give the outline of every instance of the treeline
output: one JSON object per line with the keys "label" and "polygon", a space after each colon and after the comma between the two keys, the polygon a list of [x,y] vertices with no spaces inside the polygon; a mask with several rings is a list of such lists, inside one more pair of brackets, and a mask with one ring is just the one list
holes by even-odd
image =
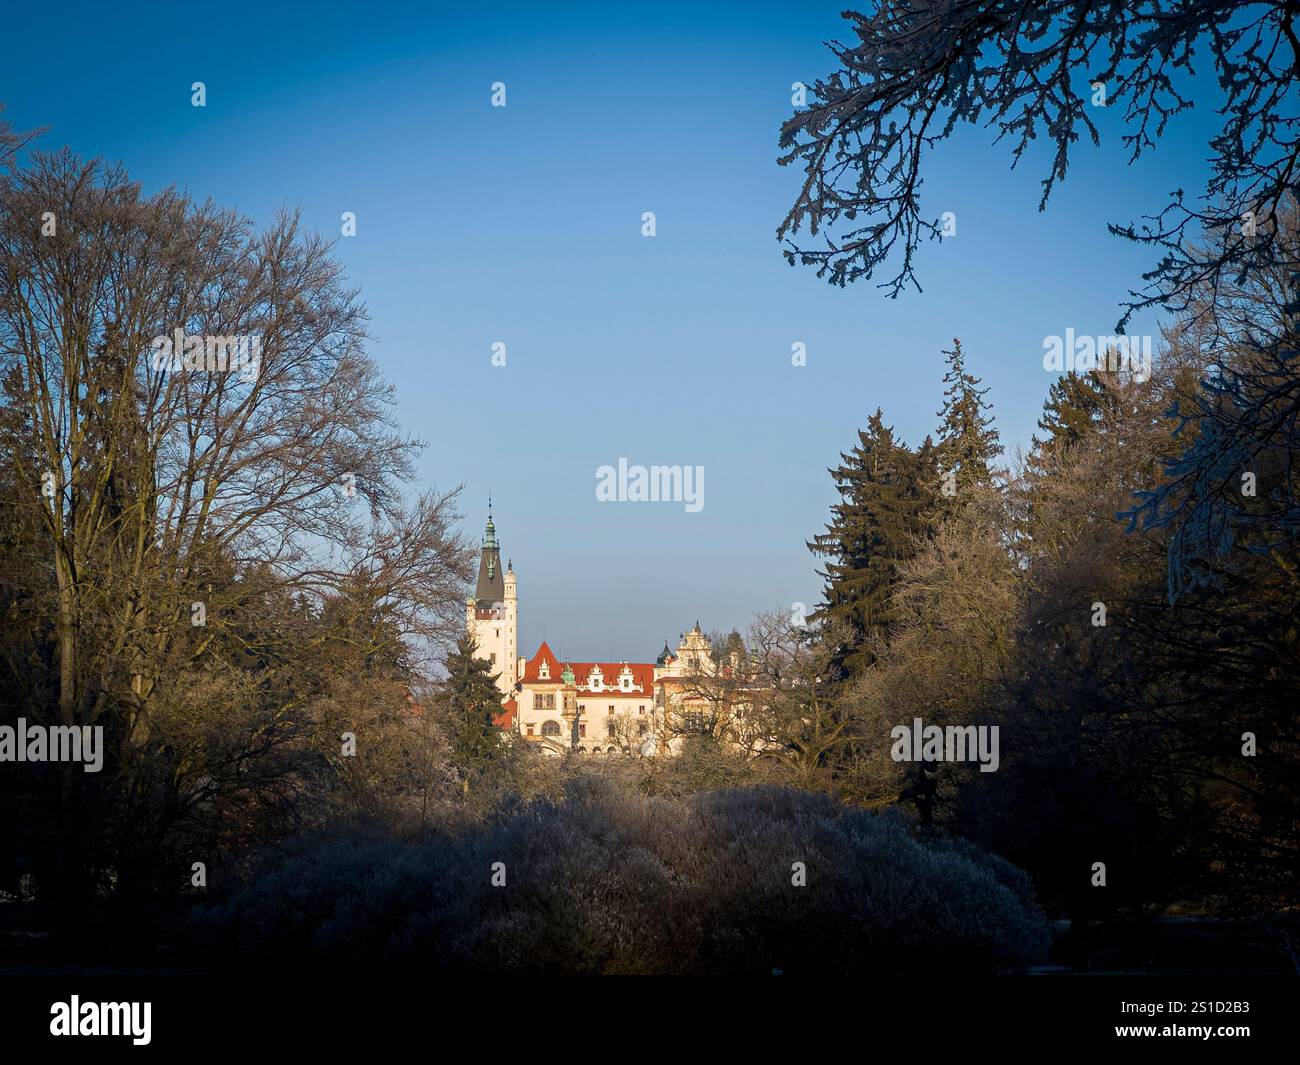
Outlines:
{"label": "treeline", "polygon": [[[997,464],[1002,448],[977,382],[954,344],[937,438],[908,447],[876,412],[832,473],[840,496],[826,529],[809,546],[825,559],[825,601],[813,627],[834,627],[822,657],[837,670],[842,741],[820,761],[826,785],[851,801],[907,805],[919,818],[978,842],[1031,871],[1047,904],[1075,916],[1162,909],[1173,903],[1221,909],[1274,909],[1293,904],[1300,877],[1300,625],[1300,574],[1296,546],[1297,366],[1293,277],[1279,268],[1197,296],[1183,320],[1167,331],[1150,381],[1115,366],[1061,376],[1053,382],[1030,451],[1014,464]],[[1001,757],[996,773],[968,764],[894,762],[890,755],[889,729],[918,718],[927,724],[999,726]],[[1286,216],[1294,248],[1294,211]]]}
{"label": "treeline", "polygon": [[[1054,384],[1029,455],[987,481],[977,461],[964,479],[956,439],[987,446],[997,441],[950,399],[937,445],[900,446],[877,418],[835,474],[844,500],[817,546],[828,558],[826,618],[841,618],[849,637],[832,636],[852,695],[840,710],[850,736],[823,768],[839,788],[875,802],[906,801],[922,818],[950,826],[1025,863],[1054,904],[1085,914],[1097,908],[1159,908],[1172,902],[1267,909],[1294,903],[1298,856],[1297,567],[1300,380],[1296,339],[1297,220],[1292,107],[1298,73],[1290,4],[1262,3],[1242,30],[1224,35],[1211,17],[1168,20],[1163,12],[1116,4],[1098,19],[1093,8],[1045,4],[1003,19],[979,4],[845,12],[849,42],[830,44],[832,72],[814,82],[781,129],[779,163],[803,169],[797,193],[777,232],[787,259],[840,286],[871,279],[895,296],[915,283],[920,244],[955,233],[956,214],[929,218],[916,191],[948,137],[964,124],[994,130],[1014,161],[1044,138],[1053,144],[1037,208],[1045,210],[1079,144],[1101,144],[1089,104],[1107,103],[1137,157],[1172,142],[1145,132],[1195,102],[1166,77],[1171,56],[1210,55],[1220,77],[1196,81],[1193,96],[1221,118],[1206,140],[1199,195],[1177,191],[1108,230],[1154,255],[1121,302],[1121,327],[1137,313],[1159,309],[1173,318],[1151,380],[1110,372],[1067,375]],[[949,765],[903,774],[881,757],[884,729],[912,718],[999,725],[1003,745],[1000,769],[979,779]],[[956,468],[957,492],[939,496],[933,479]],[[1097,863],[1106,865],[1106,889],[1091,887]],[[1107,71],[1101,82],[1068,74],[1086,69]]]}
{"label": "treeline", "polygon": [[[436,718],[413,713],[435,662],[463,624],[463,590],[470,575],[468,546],[457,536],[456,490],[415,495],[410,488],[419,445],[397,431],[392,394],[365,350],[365,312],[325,242],[285,214],[266,227],[168,188],[148,196],[119,169],[63,151],[19,153],[25,139],[0,125],[0,694],[0,727],[101,730],[105,760],[97,773],[70,762],[0,762],[0,894],[37,903],[55,929],[76,936],[96,906],[142,913],[226,877],[246,850],[336,817],[379,808],[419,819],[460,793],[447,730]],[[151,359],[154,338],[185,334],[261,337],[257,374],[187,372]]]}

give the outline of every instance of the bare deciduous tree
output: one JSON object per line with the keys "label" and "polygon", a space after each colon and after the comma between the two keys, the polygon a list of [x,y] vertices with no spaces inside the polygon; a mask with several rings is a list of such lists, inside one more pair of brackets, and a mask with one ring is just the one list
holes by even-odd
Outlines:
{"label": "bare deciduous tree", "polygon": [[[147,196],[121,170],[62,151],[12,163],[0,180],[0,437],[11,465],[17,502],[42,529],[54,595],[55,717],[65,725],[106,725],[115,742],[112,763],[129,794],[133,775],[150,773],[143,753],[189,749],[181,779],[195,789],[176,804],[211,802],[218,783],[257,780],[272,751],[307,727],[310,701],[380,657],[395,681],[414,648],[442,646],[460,627],[462,589],[469,576],[467,547],[454,531],[456,490],[402,502],[419,445],[396,430],[391,392],[365,351],[365,311],[321,237],[304,232],[295,214],[282,214],[264,231],[237,215],[167,189]],[[197,733],[184,742],[176,732],[225,689],[234,718],[247,700],[260,704],[259,722],[215,745]]]}
{"label": "bare deciduous tree", "polygon": [[[1122,110],[1125,150],[1130,162],[1156,147],[1173,117],[1193,106],[1190,84],[1198,50],[1207,56],[1219,90],[1222,127],[1209,144],[1211,174],[1199,199],[1177,190],[1168,206],[1139,221],[1111,224],[1111,232],[1159,248],[1162,257],[1128,301],[1121,326],[1136,309],[1158,304],[1181,309],[1193,287],[1293,258],[1278,242],[1278,209],[1300,179],[1300,121],[1294,91],[1300,56],[1295,5],[1288,2],[1240,3],[1229,0],[1114,0],[1085,4],[1062,0],[903,0],[877,4],[870,14],[845,12],[857,41],[830,45],[840,68],[809,86],[810,104],[783,123],[781,164],[802,163],[804,183],[777,233],[789,262],[812,265],[835,285],[873,277],[897,254],[897,272],[881,285],[894,295],[916,282],[912,256],[922,240],[942,237],[942,223],[921,213],[922,166],[929,152],[961,124],[985,125],[1010,144],[1014,166],[1035,141],[1045,139],[1054,148],[1039,207],[1067,172],[1070,149],[1082,137],[1101,143],[1090,109],[1095,103]],[[1187,241],[1204,233],[1216,236],[1214,255],[1189,255]],[[793,238],[804,227],[825,246],[799,246]]]}

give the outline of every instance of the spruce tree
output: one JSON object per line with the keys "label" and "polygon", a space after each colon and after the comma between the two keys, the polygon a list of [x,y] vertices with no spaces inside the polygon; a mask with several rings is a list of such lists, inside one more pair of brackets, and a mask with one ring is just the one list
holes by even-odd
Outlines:
{"label": "spruce tree", "polygon": [[945,499],[960,498],[964,488],[993,484],[994,463],[1003,450],[992,415],[985,413],[992,408],[983,398],[989,389],[979,389],[980,380],[967,371],[960,341],[954,338],[954,349],[942,351],[949,366],[944,378],[944,404],[938,415],[941,419],[938,442],[939,478],[940,496]]}
{"label": "spruce tree", "polygon": [[1047,451],[1080,443],[1095,430],[1102,415],[1111,404],[1113,395],[1095,370],[1084,373],[1069,372],[1059,377],[1051,384],[1042,414],[1037,423],[1038,429],[1046,435],[1041,439],[1035,434],[1032,443],[1035,456],[1041,456]]}
{"label": "spruce tree", "polygon": [[1020,531],[1031,538],[1036,536],[1040,493],[1060,472],[1058,461],[1069,449],[1083,447],[1104,447],[1104,423],[1107,415],[1116,410],[1116,393],[1107,385],[1102,373],[1094,370],[1083,373],[1069,372],[1053,380],[1037,426],[1044,436],[1034,435],[1025,470],[1023,515]]}
{"label": "spruce tree", "polygon": [[913,557],[929,529],[933,509],[934,447],[929,439],[915,452],[894,437],[892,428],[884,424],[881,410],[876,410],[852,451],[841,455],[841,465],[830,471],[840,498],[825,531],[807,545],[813,553],[829,560],[819,574],[824,580],[823,602],[812,620],[844,623],[850,639],[833,656],[832,667],[838,681],[868,668],[876,661],[878,645],[887,640],[893,620],[891,598],[902,562]]}
{"label": "spruce tree", "polygon": [[501,732],[492,719],[501,713],[501,697],[489,662],[476,656],[477,647],[472,635],[466,634],[461,637],[454,652],[447,654],[446,665],[448,675],[446,689],[452,734],[452,748],[455,761],[464,776],[467,791],[471,782],[486,777],[501,760]]}

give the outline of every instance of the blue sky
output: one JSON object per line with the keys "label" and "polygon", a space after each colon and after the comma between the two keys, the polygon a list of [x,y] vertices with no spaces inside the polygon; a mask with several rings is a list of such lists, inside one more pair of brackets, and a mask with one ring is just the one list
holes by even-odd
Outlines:
{"label": "blue sky", "polygon": [[[931,155],[922,196],[926,213],[956,212],[957,237],[920,253],[922,292],[890,300],[868,282],[842,291],[783,261],[774,233],[798,185],[799,171],[776,165],[778,126],[791,111],[790,86],[832,69],[823,41],[843,36],[842,3],[617,4],[361,5],[115,5],[12,10],[0,56],[0,94],[16,127],[52,126],[43,143],[122,161],[149,191],[171,183],[267,222],[281,205],[300,206],[307,225],[337,235],[342,211],[356,212],[358,233],[336,250],[371,311],[372,352],[396,388],[403,427],[428,443],[419,467],[422,484],[464,485],[465,529],[478,538],[492,492],[499,536],[520,577],[522,650],[531,654],[542,637],[570,658],[646,659],[698,619],[706,629],[743,628],[754,611],[817,601],[821,585],[804,542],[823,526],[834,495],[827,472],[876,406],[910,443],[935,429],[945,348],[959,336],[1010,446],[1027,444],[1051,380],[1040,364],[1047,334],[1111,334],[1120,301],[1154,256],[1106,234],[1105,225],[1159,209],[1172,189],[1203,186],[1210,106],[1175,119],[1157,154],[1127,167],[1117,115],[1098,111],[1102,149],[1081,145],[1046,214],[1035,210],[1046,156],[1030,154],[1014,173],[988,131],[966,130]],[[704,466],[705,505],[597,502],[595,469],[625,456],[631,462]],[[191,82],[206,82],[207,108],[190,106]],[[508,107],[490,107],[490,85],[506,83]],[[657,236],[641,237],[642,212],[656,212]],[[807,345],[807,366],[791,367],[792,343]],[[506,367],[491,366],[492,343],[507,344]],[[1151,316],[1131,322],[1130,333],[1156,332]]]}

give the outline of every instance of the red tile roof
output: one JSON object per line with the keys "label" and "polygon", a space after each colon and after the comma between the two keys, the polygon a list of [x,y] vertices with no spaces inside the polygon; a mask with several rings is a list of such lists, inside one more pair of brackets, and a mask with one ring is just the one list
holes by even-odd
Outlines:
{"label": "red tile roof", "polygon": [[619,679],[625,665],[631,670],[633,688],[640,687],[641,693],[634,692],[630,694],[647,694],[653,691],[655,664],[651,663],[571,663],[576,683],[581,687],[587,687],[589,683],[589,675],[598,665],[601,671],[603,684],[602,692],[594,694],[619,694]]}
{"label": "red tile roof", "polygon": [[[547,643],[543,641],[534,657],[526,662],[524,674],[520,679],[526,681],[544,683],[561,683],[561,676],[563,667],[556,658]],[[544,680],[540,676],[540,667],[544,661],[549,667],[550,676]]]}
{"label": "red tile roof", "polygon": [[494,716],[493,720],[493,724],[502,729],[508,729],[512,727],[517,713],[517,702],[513,699],[503,702],[503,712],[499,715]]}
{"label": "red tile roof", "polygon": [[[603,681],[602,691],[591,694],[646,696],[653,692],[655,663],[570,662],[569,666],[575,677],[575,684],[580,687],[588,687],[590,673],[599,665]],[[527,661],[522,679],[523,683],[562,683],[562,674],[566,665],[556,658],[544,640],[534,657]],[[618,685],[625,664],[631,671],[634,690],[638,685],[642,691],[621,692]],[[539,673],[544,662],[549,668],[549,677],[543,679]]]}

